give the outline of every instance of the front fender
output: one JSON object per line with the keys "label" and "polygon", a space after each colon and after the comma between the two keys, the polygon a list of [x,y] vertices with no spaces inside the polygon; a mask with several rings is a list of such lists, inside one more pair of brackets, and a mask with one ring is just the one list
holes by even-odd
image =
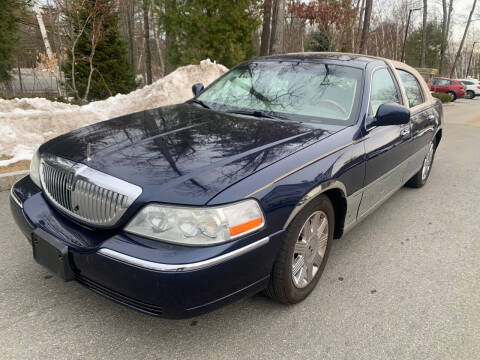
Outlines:
{"label": "front fender", "polygon": [[330,190],[338,189],[341,193],[346,202],[346,195],[347,191],[345,185],[341,182],[337,180],[329,180],[315,187],[302,197],[298,202],[291,212],[289,216],[283,226],[283,229],[286,229],[297,215],[307,204],[318,196]]}
{"label": "front fender", "polygon": [[[316,196],[324,192],[329,192],[336,189],[340,195],[339,198],[346,204],[352,194],[356,200],[353,205],[361,199],[361,194],[360,190],[363,186],[365,171],[365,151],[362,137],[358,136],[358,128],[352,127],[333,135],[324,140],[282,160],[275,164],[259,171],[225,190],[209,201],[208,205],[215,205],[230,202],[240,197],[257,199],[262,207],[266,216],[267,226],[271,232],[279,231],[285,229],[302,208]],[[356,219],[356,212],[345,205],[343,211],[342,217],[350,222]],[[337,237],[343,230],[343,223],[340,230],[336,232]]]}

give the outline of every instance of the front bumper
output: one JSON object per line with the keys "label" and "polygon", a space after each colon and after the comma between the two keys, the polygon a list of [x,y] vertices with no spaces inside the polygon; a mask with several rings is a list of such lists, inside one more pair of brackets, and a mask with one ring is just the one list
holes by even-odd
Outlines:
{"label": "front bumper", "polygon": [[14,185],[10,202],[11,210],[17,224],[30,242],[34,229],[41,229],[67,245],[69,259],[75,279],[92,290],[117,302],[148,314],[172,318],[190,317],[212,310],[237,299],[263,290],[268,284],[271,269],[283,236],[283,232],[268,235],[265,230],[239,240],[217,246],[198,248],[167,244],[123,233],[122,231],[104,232],[87,229],[67,219],[47,203],[39,189],[26,177]]}

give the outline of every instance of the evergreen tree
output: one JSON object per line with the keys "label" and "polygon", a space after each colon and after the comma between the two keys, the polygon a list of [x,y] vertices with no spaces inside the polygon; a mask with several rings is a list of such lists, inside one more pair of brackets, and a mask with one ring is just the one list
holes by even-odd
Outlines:
{"label": "evergreen tree", "polygon": [[164,4],[165,11],[159,14],[160,26],[173,40],[167,43],[168,62],[174,66],[196,63],[206,58],[210,58],[230,67],[254,55],[252,36],[255,30],[260,24],[260,1],[256,0],[156,0]]}
{"label": "evergreen tree", "polygon": [[[428,68],[438,68],[439,66],[442,42],[442,31],[441,24],[436,21],[431,21],[427,23],[426,29],[428,36],[426,40],[425,57],[425,66]],[[406,47],[406,54],[405,59],[407,64],[416,67],[421,67],[421,61],[422,33],[422,28],[418,28],[408,36]]]}
{"label": "evergreen tree", "polygon": [[0,83],[10,79],[10,71],[14,64],[14,55],[18,40],[17,31],[17,13],[19,9],[23,8],[24,4],[23,1],[15,0],[0,0]]}
{"label": "evergreen tree", "polygon": [[315,31],[310,34],[307,39],[305,49],[307,51],[317,51],[315,52],[328,51],[330,48],[330,40],[329,38],[324,32],[320,31]]}
{"label": "evergreen tree", "polygon": [[[74,7],[66,11],[67,22],[71,23],[74,29],[71,41],[78,37],[75,48],[74,55],[70,48],[67,52],[68,58],[63,67],[67,84],[77,98],[83,99],[87,90],[90,72],[93,68],[87,99],[88,101],[104,99],[108,97],[119,93],[126,94],[138,87],[134,75],[131,71],[127,58],[128,54],[127,45],[121,39],[118,29],[118,15],[114,0],[89,0],[83,8]],[[72,78],[72,64],[75,60],[75,74]],[[91,42],[94,38],[98,39],[97,43]],[[92,58],[92,69],[90,65],[90,57]],[[73,91],[76,87],[78,94]]]}

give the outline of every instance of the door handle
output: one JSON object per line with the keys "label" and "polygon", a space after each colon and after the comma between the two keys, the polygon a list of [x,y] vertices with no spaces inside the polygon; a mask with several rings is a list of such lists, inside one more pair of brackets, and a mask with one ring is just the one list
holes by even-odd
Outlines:
{"label": "door handle", "polygon": [[401,137],[406,136],[410,134],[410,128],[408,127],[404,127],[406,128],[402,128],[400,132],[400,135],[403,136]]}

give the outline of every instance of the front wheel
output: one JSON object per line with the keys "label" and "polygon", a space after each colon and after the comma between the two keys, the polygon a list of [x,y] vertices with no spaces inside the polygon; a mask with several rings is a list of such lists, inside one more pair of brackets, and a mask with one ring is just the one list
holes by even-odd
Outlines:
{"label": "front wheel", "polygon": [[435,140],[432,140],[429,146],[428,151],[425,157],[423,162],[422,167],[419,172],[412,177],[407,183],[407,186],[418,188],[423,187],[426,183],[430,174],[433,163],[434,158],[436,149]]}
{"label": "front wheel", "polygon": [[315,287],[319,280],[326,264],[333,236],[334,226],[334,209],[328,197],[321,195],[305,206],[290,224],[286,232],[286,236],[273,267],[269,287],[265,290],[266,295],[277,301],[287,304],[298,303],[307,297]]}
{"label": "front wheel", "polygon": [[466,98],[469,99],[473,99],[475,98],[475,94],[472,90],[468,90],[466,94]]}

